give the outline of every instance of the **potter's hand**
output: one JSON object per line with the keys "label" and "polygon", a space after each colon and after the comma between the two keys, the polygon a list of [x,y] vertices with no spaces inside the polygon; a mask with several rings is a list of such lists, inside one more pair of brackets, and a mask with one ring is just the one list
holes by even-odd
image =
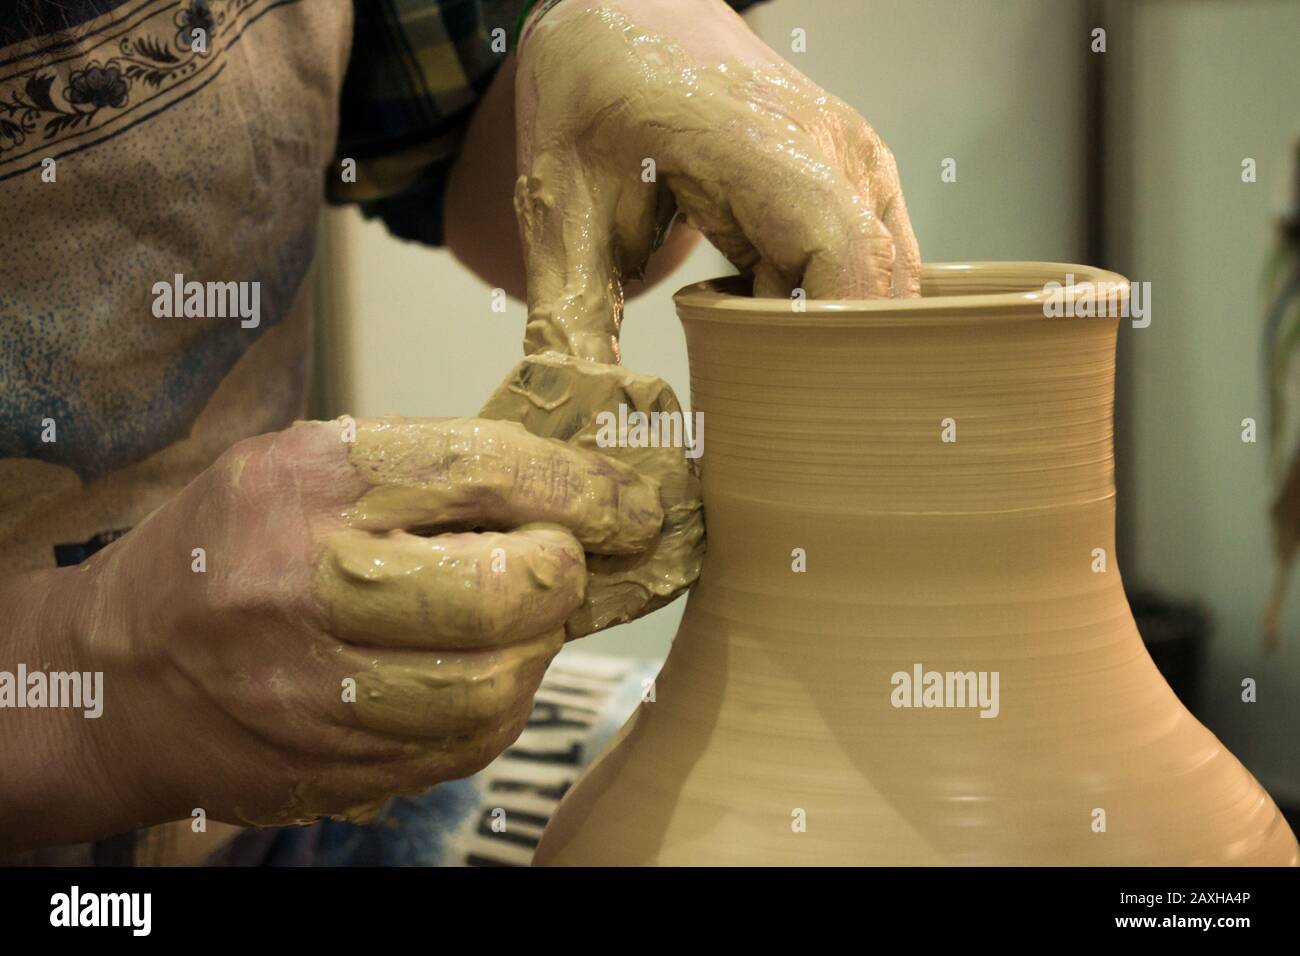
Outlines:
{"label": "potter's hand", "polygon": [[622,277],[638,273],[677,207],[742,271],[754,273],[756,296],[787,296],[798,286],[811,298],[860,298],[919,294],[920,255],[905,206],[893,155],[870,126],[849,106],[822,90],[765,46],[721,0],[567,0],[531,18],[521,41],[516,93],[520,171],[515,196],[528,275],[529,318],[526,351],[556,350],[603,362],[617,361]]}
{"label": "potter's hand", "polygon": [[634,373],[621,366],[596,363],[552,352],[525,357],[479,411],[482,417],[520,422],[530,433],[561,439],[574,446],[612,457],[657,481],[664,518],[661,532],[649,546],[635,554],[588,555],[586,600],[565,622],[569,638],[577,638],[632,620],[669,603],[696,581],[702,566],[705,533],[697,457],[703,450],[704,434],[699,420],[693,423],[693,448],[674,447],[672,441],[610,441],[617,436],[620,413],[625,425],[630,415],[669,424],[657,427],[656,436],[673,435],[675,416],[683,438],[686,426],[681,407],[670,386],[661,379]]}
{"label": "potter's hand", "polygon": [[281,823],[340,813],[359,815],[391,793],[414,792],[481,769],[520,734],[546,665],[563,643],[565,619],[584,601],[585,553],[634,553],[657,536],[663,518],[656,484],[597,454],[534,436],[512,423],[477,420],[377,419],[356,423],[353,443],[345,422],[310,423],[240,442],[151,518],[84,566],[96,598],[86,627],[87,669],[105,671],[105,720],[129,720],[134,750],[105,755],[117,790],[145,793],[173,819],[202,806],[210,817],[237,823]]}

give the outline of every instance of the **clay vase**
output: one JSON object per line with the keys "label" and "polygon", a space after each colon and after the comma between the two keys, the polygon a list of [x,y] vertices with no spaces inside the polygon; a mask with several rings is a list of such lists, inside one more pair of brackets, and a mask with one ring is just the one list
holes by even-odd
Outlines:
{"label": "clay vase", "polygon": [[[675,297],[689,348],[693,407],[704,413],[703,485],[708,554],[654,691],[554,813],[535,857],[538,864],[1198,865],[1297,864],[1297,841],[1268,795],[1225,747],[1184,708],[1150,660],[1129,611],[1115,555],[1112,420],[1117,316],[1095,317],[1088,283],[1114,283],[1108,307],[1127,303],[1127,280],[1089,267],[1036,262],[927,265],[922,299],[807,303],[747,298],[741,279],[688,286]],[[1056,298],[1045,286],[1070,274],[1077,285]]]}

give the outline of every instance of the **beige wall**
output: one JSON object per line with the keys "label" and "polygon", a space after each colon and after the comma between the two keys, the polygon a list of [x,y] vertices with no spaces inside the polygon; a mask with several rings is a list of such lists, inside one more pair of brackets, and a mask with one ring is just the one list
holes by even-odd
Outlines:
{"label": "beige wall", "polygon": [[[819,0],[814,4],[778,0],[751,14],[751,22],[767,41],[823,86],[846,99],[876,126],[897,155],[917,234],[927,259],[1000,258],[1079,259],[1082,230],[1078,197],[1081,180],[1081,4],[1068,0],[897,0],[893,2]],[[399,242],[353,212],[331,213],[327,275],[332,320],[323,330],[331,411],[357,414],[470,415],[521,354],[524,306],[513,302],[503,315],[490,311],[489,288],[457,266],[447,254]],[[683,340],[671,303],[671,292],[685,283],[732,270],[711,248],[701,248],[670,282],[629,305],[623,338],[625,365],[664,377],[686,402],[689,383]],[[587,650],[662,657],[675,631],[682,601],[646,619],[584,641]],[[957,159],[957,183],[942,184],[939,165],[947,156]],[[790,53],[790,31],[797,26],[807,31],[807,53]],[[879,11],[874,20],[864,20],[863,10]]]}
{"label": "beige wall", "polygon": [[[1258,623],[1272,576],[1267,520],[1267,444],[1241,442],[1241,420],[1252,416],[1266,435],[1265,391],[1260,361],[1264,306],[1260,281],[1276,218],[1293,176],[1285,148],[1300,131],[1300,71],[1295,67],[1300,4],[1273,0],[1150,0],[1128,4],[1131,20],[1124,42],[1133,96],[1122,122],[1130,139],[1113,177],[1124,186],[1125,268],[1132,278],[1152,282],[1152,326],[1120,334],[1127,369],[1119,400],[1130,427],[1120,464],[1126,475],[1122,513],[1131,550],[1119,556],[1127,579],[1153,585],[1170,595],[1200,601],[1214,619],[1214,637],[1205,686],[1206,721],[1275,794],[1300,803],[1300,587],[1289,604],[1282,652],[1269,660],[1260,654]],[[1239,697],[1244,676],[1259,681],[1259,703],[1246,705]],[[1258,183],[1241,182],[1241,161],[1246,157],[1257,159]]]}

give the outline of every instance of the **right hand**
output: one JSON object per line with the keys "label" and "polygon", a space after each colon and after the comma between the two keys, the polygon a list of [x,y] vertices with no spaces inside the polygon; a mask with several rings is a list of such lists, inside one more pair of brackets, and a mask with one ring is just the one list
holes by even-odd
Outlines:
{"label": "right hand", "polygon": [[678,209],[743,273],[753,274],[755,296],[788,298],[797,286],[813,299],[919,296],[921,261],[893,154],[873,128],[851,106],[821,88],[762,42],[722,0],[569,0],[549,10],[536,9],[521,38],[516,81],[516,122],[519,168],[515,198],[528,279],[527,353],[556,351],[603,363],[618,364],[623,278],[638,275]]}
{"label": "right hand", "polygon": [[[341,422],[313,422],[239,442],[165,506],[84,565],[79,637],[83,669],[104,671],[103,759],[115,790],[140,808],[141,824],[190,816],[195,807],[217,820],[243,824],[286,824],[327,814],[363,817],[391,794],[421,792],[437,782],[468,775],[485,766],[520,734],[545,667],[564,642],[564,621],[584,601],[585,553],[632,554],[654,541],[663,520],[656,483],[601,455],[534,436],[513,423],[468,419],[376,419],[357,422],[355,443],[346,442]],[[197,548],[202,548],[206,570],[193,571]]]}

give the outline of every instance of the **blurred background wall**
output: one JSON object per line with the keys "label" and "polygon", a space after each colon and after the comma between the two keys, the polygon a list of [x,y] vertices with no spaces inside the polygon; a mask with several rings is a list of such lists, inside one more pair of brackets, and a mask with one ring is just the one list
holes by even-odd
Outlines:
{"label": "blurred background wall", "polygon": [[[1126,579],[1205,607],[1212,624],[1201,684],[1202,718],[1281,802],[1300,806],[1300,581],[1284,619],[1282,649],[1271,657],[1260,653],[1260,621],[1273,577],[1267,509],[1270,500],[1267,396],[1262,362],[1263,268],[1277,237],[1276,222],[1293,197],[1296,169],[1291,147],[1300,133],[1300,72],[1295,65],[1300,26],[1300,3],[1285,0],[1115,0],[1110,35],[1117,76],[1108,92],[1105,181],[1112,192],[1107,227],[1115,267],[1136,280],[1150,281],[1153,302],[1151,327],[1121,331],[1122,368],[1117,400],[1124,429],[1120,447],[1121,561]],[[1242,419],[1259,422],[1260,442],[1242,442]],[[1240,700],[1244,677],[1258,681],[1258,703]],[[1242,182],[1242,161],[1256,160],[1258,182]]]}
{"label": "blurred background wall", "polygon": [[[809,76],[859,109],[893,148],[925,259],[1088,259],[1153,283],[1152,327],[1122,332],[1120,410],[1121,563],[1127,580],[1206,607],[1214,624],[1201,696],[1207,722],[1279,798],[1300,804],[1300,594],[1287,615],[1283,650],[1269,660],[1260,656],[1257,624],[1272,572],[1266,520],[1267,446],[1239,441],[1243,416],[1266,422],[1259,342],[1263,308],[1259,280],[1286,182],[1285,145],[1300,128],[1300,74],[1293,68],[1300,4],[1290,0],[834,0],[804,3],[776,0],[748,15],[757,33]],[[321,414],[470,415],[520,356],[525,307],[513,301],[503,314],[491,311],[491,291],[446,254],[395,240],[352,210],[331,211],[324,227],[318,397]],[[702,246],[669,282],[629,304],[623,335],[625,365],[664,377],[687,403],[689,382],[683,339],[671,303],[671,291],[691,281],[733,271],[715,251]],[[682,601],[641,621],[583,641],[588,652],[663,657],[682,611]],[[1100,22],[1108,28],[1106,107],[1091,111],[1097,64],[1088,32]],[[1260,703],[1242,704],[1239,683],[1248,675],[1260,683]],[[1094,234],[1103,197],[1094,187],[1104,174],[1106,242]],[[1258,183],[1240,182],[1242,157],[1258,160]],[[1105,153],[1094,156],[1089,130],[1103,122]],[[791,30],[806,30],[807,52],[791,52]],[[941,163],[956,160],[956,182],[941,181]]]}

